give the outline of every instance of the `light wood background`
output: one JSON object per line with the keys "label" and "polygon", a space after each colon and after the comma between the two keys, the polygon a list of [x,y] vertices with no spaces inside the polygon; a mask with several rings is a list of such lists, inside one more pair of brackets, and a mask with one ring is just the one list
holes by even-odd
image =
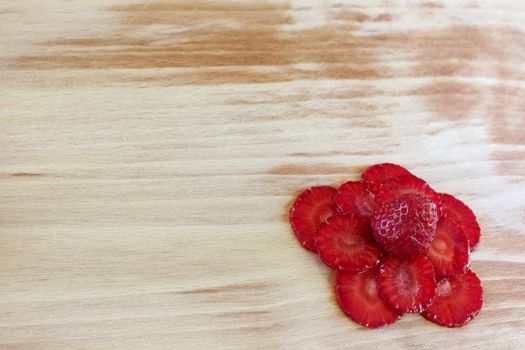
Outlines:
{"label": "light wood background", "polygon": [[[82,1],[0,0],[0,349],[525,349],[525,5],[524,1],[343,1],[240,2],[96,0]],[[452,330],[435,326],[416,315],[408,315],[390,328],[369,331],[348,320],[335,305],[332,273],[295,241],[286,216],[294,196],[308,186],[356,179],[364,166],[383,161],[400,162],[440,191],[456,195],[472,206],[482,226],[482,243],[472,257],[472,269],[481,277],[485,290],[485,305],[480,315],[467,327]]]}

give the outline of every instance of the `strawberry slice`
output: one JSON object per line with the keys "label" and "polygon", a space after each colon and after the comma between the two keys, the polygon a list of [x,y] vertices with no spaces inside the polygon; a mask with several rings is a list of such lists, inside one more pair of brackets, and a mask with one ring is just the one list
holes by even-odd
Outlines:
{"label": "strawberry slice", "polygon": [[403,175],[382,183],[379,187],[377,184],[368,184],[367,189],[375,196],[378,206],[384,203],[386,203],[405,194],[413,193],[429,197],[436,205],[437,210],[439,215],[441,212],[441,203],[439,195],[423,180],[411,174],[407,175]]}
{"label": "strawberry slice", "polygon": [[483,303],[483,292],[480,280],[474,272],[467,270],[465,274],[442,278],[438,282],[435,298],[426,310],[422,314],[426,319],[437,324],[449,327],[460,327],[464,325],[474,318],[479,312]]}
{"label": "strawberry slice", "polygon": [[429,259],[422,255],[409,258],[402,258],[389,255],[384,260],[379,268],[378,281],[379,289],[384,299],[392,306],[401,312],[421,312],[431,301],[435,294],[436,282],[432,264]]}
{"label": "strawberry slice", "polygon": [[438,222],[435,235],[427,255],[434,267],[436,274],[440,276],[451,276],[457,274],[462,274],[466,269],[469,262],[469,246],[467,237],[459,227],[451,220],[443,216]]}
{"label": "strawberry slice", "polygon": [[372,195],[366,188],[365,184],[360,181],[349,181],[342,184],[334,198],[339,213],[344,214],[356,214],[365,217],[370,217],[377,206]]}
{"label": "strawberry slice", "polygon": [[295,201],[290,211],[290,221],[296,237],[305,248],[313,252],[317,252],[314,241],[314,236],[320,223],[324,222],[327,218],[336,214],[336,207],[333,198],[336,193],[334,188],[327,186],[318,186],[306,190],[299,195]]}
{"label": "strawberry slice", "polygon": [[352,214],[345,216],[333,216],[319,226],[315,239],[320,258],[326,265],[334,269],[354,272],[368,269],[375,266],[379,263],[382,256],[382,251],[376,244],[371,234],[369,225],[367,220],[357,215]]}
{"label": "strawberry slice", "polygon": [[390,163],[379,163],[371,166],[364,171],[361,178],[365,181],[376,182],[385,182],[404,175],[409,175],[411,174],[408,170],[401,166],[396,164]]}
{"label": "strawberry slice", "polygon": [[394,323],[401,317],[401,313],[395,309],[383,300],[379,292],[376,279],[378,270],[377,268],[358,273],[340,272],[337,274],[336,287],[336,298],[341,308],[347,316],[356,322],[364,326],[371,328],[375,328],[388,325]]}
{"label": "strawberry slice", "polygon": [[454,221],[465,234],[468,238],[471,252],[476,248],[480,240],[480,228],[475,215],[471,209],[468,206],[458,199],[449,194],[441,193],[440,197],[442,204],[442,215]]}

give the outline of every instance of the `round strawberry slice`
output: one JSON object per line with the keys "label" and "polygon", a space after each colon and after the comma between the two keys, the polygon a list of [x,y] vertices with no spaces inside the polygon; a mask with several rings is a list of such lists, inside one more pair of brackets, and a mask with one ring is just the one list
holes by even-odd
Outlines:
{"label": "round strawberry slice", "polygon": [[366,187],[375,195],[376,203],[379,205],[393,200],[403,195],[412,193],[428,197],[435,203],[438,215],[441,213],[441,203],[439,194],[432,189],[425,181],[411,174],[400,176],[382,183],[378,186],[377,184],[371,184]]}
{"label": "round strawberry slice", "polygon": [[477,247],[480,239],[480,228],[475,215],[471,209],[468,206],[458,199],[449,194],[441,193],[440,197],[442,204],[442,215],[454,221],[465,234],[468,238],[471,252]]}
{"label": "round strawberry slice", "polygon": [[377,207],[372,194],[367,190],[365,184],[360,181],[349,181],[342,184],[334,198],[339,213],[344,214],[356,214],[365,217],[371,216],[376,208]]}
{"label": "round strawberry slice", "polygon": [[421,312],[431,301],[435,294],[436,284],[434,272],[432,264],[424,255],[408,258],[401,258],[390,255],[385,258],[379,268],[378,283],[381,294],[387,302],[401,312]]}
{"label": "round strawberry slice", "polygon": [[437,224],[435,236],[427,255],[434,267],[436,274],[440,276],[450,276],[464,273],[469,263],[469,246],[467,237],[459,227],[451,220],[445,217],[441,217]]}
{"label": "round strawberry slice", "polygon": [[341,308],[347,316],[356,322],[364,326],[371,328],[375,328],[388,325],[394,323],[401,317],[401,313],[384,301],[379,292],[376,279],[377,275],[377,268],[358,273],[339,272],[337,276],[336,285],[336,298]]}
{"label": "round strawberry slice", "polygon": [[411,174],[408,170],[401,166],[396,164],[390,163],[383,163],[377,164],[371,166],[364,171],[361,178],[365,181],[376,182],[385,182],[404,175],[409,175]]}
{"label": "round strawberry slice", "polygon": [[321,260],[328,266],[335,269],[353,272],[360,271],[374,267],[379,263],[382,256],[382,251],[376,244],[371,234],[368,221],[361,217],[352,214],[345,216],[333,216],[319,226],[317,233],[315,236],[315,241]]}
{"label": "round strawberry slice", "polygon": [[324,222],[327,218],[336,214],[336,207],[333,198],[336,192],[334,188],[327,186],[318,186],[306,190],[299,195],[295,201],[290,211],[290,221],[296,237],[305,248],[313,252],[317,252],[314,241],[314,236],[320,223]]}
{"label": "round strawberry slice", "polygon": [[439,280],[434,300],[422,314],[428,320],[443,326],[452,327],[460,327],[464,325],[474,318],[479,312],[483,303],[483,292],[480,280],[474,272],[467,270],[465,274],[459,275],[452,277],[445,277]]}

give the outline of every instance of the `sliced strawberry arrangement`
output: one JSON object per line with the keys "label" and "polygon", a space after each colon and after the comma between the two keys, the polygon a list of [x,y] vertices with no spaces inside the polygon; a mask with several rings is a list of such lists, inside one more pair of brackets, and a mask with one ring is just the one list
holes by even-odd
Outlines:
{"label": "sliced strawberry arrangement", "polygon": [[461,274],[465,272],[469,261],[469,246],[467,238],[463,232],[453,221],[443,216],[439,221],[436,230],[436,234],[428,252],[428,256],[434,267],[436,274],[440,276],[451,276],[457,274]]}
{"label": "sliced strawberry arrangement", "polygon": [[449,327],[459,327],[469,322],[479,311],[482,305],[482,290],[480,282],[476,275],[468,269],[470,251],[477,246],[480,238],[480,227],[473,212],[462,202],[449,194],[438,194],[424,181],[397,164],[385,163],[374,165],[365,170],[360,181],[346,181],[337,190],[328,186],[313,187],[300,194],[290,211],[290,220],[297,238],[306,249],[319,253],[320,260],[330,267],[337,270],[336,294],[339,305],[348,316],[362,325],[373,328],[392,324],[405,312],[419,312],[432,322]]}
{"label": "sliced strawberry arrangement", "polygon": [[371,192],[369,192],[364,183],[360,181],[349,181],[341,185],[334,198],[338,211],[342,214],[356,214],[364,217],[368,217],[372,215],[377,206]]}
{"label": "sliced strawberry arrangement", "polygon": [[449,327],[460,327],[466,324],[479,313],[483,303],[483,292],[480,280],[474,272],[467,270],[466,273],[452,277],[445,277],[439,280],[435,298],[428,308],[421,314],[428,320],[437,324]]}
{"label": "sliced strawberry arrangement", "polygon": [[435,294],[436,284],[432,263],[423,255],[407,258],[401,258],[390,255],[385,258],[380,267],[378,277],[378,283],[381,294],[387,302],[401,312],[421,312],[431,301]]}
{"label": "sliced strawberry arrangement", "polygon": [[338,272],[336,283],[336,298],[341,308],[351,319],[360,324],[370,328],[375,328],[388,325],[394,323],[401,317],[401,313],[387,303],[381,296],[379,292],[376,279],[377,275],[377,269],[372,269],[358,273]]}
{"label": "sliced strawberry arrangement", "polygon": [[314,241],[314,236],[320,223],[324,222],[328,218],[336,214],[336,207],[333,198],[336,193],[334,188],[327,186],[319,186],[308,189],[300,194],[295,201],[290,211],[290,220],[294,231],[297,238],[305,248],[313,252],[317,252]]}
{"label": "sliced strawberry arrangement", "polygon": [[321,259],[325,264],[334,269],[354,272],[368,269],[377,265],[380,261],[383,254],[381,249],[377,245],[372,237],[368,223],[365,219],[355,215],[349,215],[347,216],[334,216],[330,218],[324,223],[320,225],[315,236],[315,242]]}
{"label": "sliced strawberry arrangement", "polygon": [[468,206],[458,199],[449,194],[441,193],[440,197],[442,204],[443,216],[453,220],[466,235],[469,241],[470,250],[474,250],[478,245],[480,238],[480,228],[475,215],[471,209]]}

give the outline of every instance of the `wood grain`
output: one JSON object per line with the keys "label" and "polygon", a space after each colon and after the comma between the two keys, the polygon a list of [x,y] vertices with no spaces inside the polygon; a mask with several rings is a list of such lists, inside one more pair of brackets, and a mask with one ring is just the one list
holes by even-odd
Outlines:
{"label": "wood grain", "polygon": [[[525,347],[525,67],[525,4],[520,1],[336,1],[244,2],[95,0],[91,1],[0,1],[0,348],[5,349],[243,349],[250,348],[315,349],[521,349]],[[456,195],[474,208],[482,227],[482,243],[472,257],[472,268],[479,274],[485,289],[485,305],[480,315],[467,327],[452,330],[439,327],[411,314],[383,330],[366,330],[345,318],[334,301],[332,273],[296,243],[286,218],[292,198],[308,185],[321,184],[337,185],[347,179],[357,178],[364,166],[383,161],[401,162],[440,191]]]}

